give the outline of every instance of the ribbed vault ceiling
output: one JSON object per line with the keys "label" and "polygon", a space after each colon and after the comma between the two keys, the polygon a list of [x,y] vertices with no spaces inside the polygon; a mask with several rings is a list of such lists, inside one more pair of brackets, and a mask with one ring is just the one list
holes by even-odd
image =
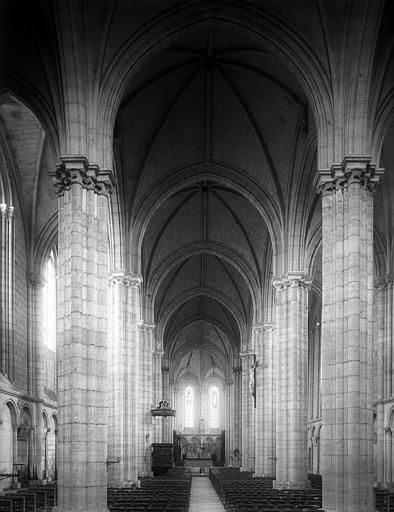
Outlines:
{"label": "ribbed vault ceiling", "polygon": [[[264,292],[271,274],[273,250],[268,223],[275,217],[277,225],[286,224],[286,203],[291,202],[290,190],[299,181],[305,165],[305,154],[313,136],[305,98],[300,88],[267,50],[236,34],[217,29],[207,29],[193,34],[175,43],[142,69],[129,86],[120,109],[115,134],[117,159],[128,205],[127,222],[132,233],[141,232],[141,258],[137,265],[144,278],[144,287],[153,306],[155,322],[163,336],[165,351],[172,356],[174,369],[203,343],[201,350],[214,353],[226,370],[251,333],[252,322],[260,320],[256,311],[261,311]],[[208,329],[219,334],[221,349],[217,348],[212,338],[202,334]],[[265,217],[250,197],[264,197],[259,203]]]}
{"label": "ribbed vault ceiling", "polygon": [[[40,123],[28,108],[18,100],[7,93],[0,103],[0,146],[2,157],[2,165],[6,166],[6,171],[9,177],[12,190],[18,192],[13,194],[12,203],[18,213],[21,212],[28,246],[32,249],[34,244],[40,237],[51,219],[56,215],[57,201],[48,172],[53,170],[55,165],[48,140]],[[5,197],[5,203],[11,200]]]}

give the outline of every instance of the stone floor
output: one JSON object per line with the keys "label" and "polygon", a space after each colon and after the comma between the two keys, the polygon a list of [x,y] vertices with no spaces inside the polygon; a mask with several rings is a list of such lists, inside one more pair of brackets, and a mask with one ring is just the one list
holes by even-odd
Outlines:
{"label": "stone floor", "polygon": [[192,482],[189,512],[226,512],[218,497],[208,477],[193,477]]}

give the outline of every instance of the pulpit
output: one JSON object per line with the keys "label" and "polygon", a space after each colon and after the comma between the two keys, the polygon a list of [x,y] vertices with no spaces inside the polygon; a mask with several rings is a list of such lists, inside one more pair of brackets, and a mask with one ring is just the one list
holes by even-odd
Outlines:
{"label": "pulpit", "polygon": [[173,443],[152,443],[152,452],[151,457],[152,461],[151,468],[155,476],[166,473],[169,469],[173,467]]}

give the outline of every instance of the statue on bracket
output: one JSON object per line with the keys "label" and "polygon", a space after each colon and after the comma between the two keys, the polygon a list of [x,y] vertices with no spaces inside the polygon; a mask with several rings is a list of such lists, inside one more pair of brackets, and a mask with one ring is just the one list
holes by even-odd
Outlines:
{"label": "statue on bracket", "polygon": [[249,370],[249,389],[251,394],[255,397],[256,393],[256,372],[257,360],[254,360],[253,364],[252,365]]}

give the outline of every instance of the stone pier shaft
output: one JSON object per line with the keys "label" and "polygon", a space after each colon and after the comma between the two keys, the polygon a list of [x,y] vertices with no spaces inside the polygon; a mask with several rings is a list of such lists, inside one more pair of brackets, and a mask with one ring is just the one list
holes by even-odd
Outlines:
{"label": "stone pier shaft", "polygon": [[254,327],[254,331],[257,363],[256,372],[256,428],[255,457],[255,476],[271,477],[275,477],[275,398],[274,393],[275,389],[274,374],[274,325],[271,323],[263,323]]}
{"label": "stone pier shaft", "polygon": [[290,272],[273,282],[276,292],[276,307],[275,366],[276,409],[276,476],[275,487],[279,489],[300,489],[309,488],[307,451],[308,375],[308,292],[311,282],[310,278],[299,272]]}
{"label": "stone pier shaft", "polygon": [[373,460],[372,447],[373,425],[372,366],[373,345],[372,340],[373,256],[373,198],[372,193],[378,177],[365,159],[345,159],[341,166],[334,166],[329,173],[320,173],[320,185],[322,192],[322,235],[323,241],[322,274],[323,297],[322,304],[322,407],[323,509],[327,512],[371,512],[373,508]]}
{"label": "stone pier shaft", "polygon": [[58,512],[107,511],[107,477],[106,468],[107,446],[107,307],[108,251],[108,194],[111,190],[110,175],[89,166],[85,158],[63,158],[63,163],[53,175],[58,196],[58,242],[59,246],[58,269],[58,296],[60,313],[58,324],[58,410],[59,414],[57,463],[58,467]]}

